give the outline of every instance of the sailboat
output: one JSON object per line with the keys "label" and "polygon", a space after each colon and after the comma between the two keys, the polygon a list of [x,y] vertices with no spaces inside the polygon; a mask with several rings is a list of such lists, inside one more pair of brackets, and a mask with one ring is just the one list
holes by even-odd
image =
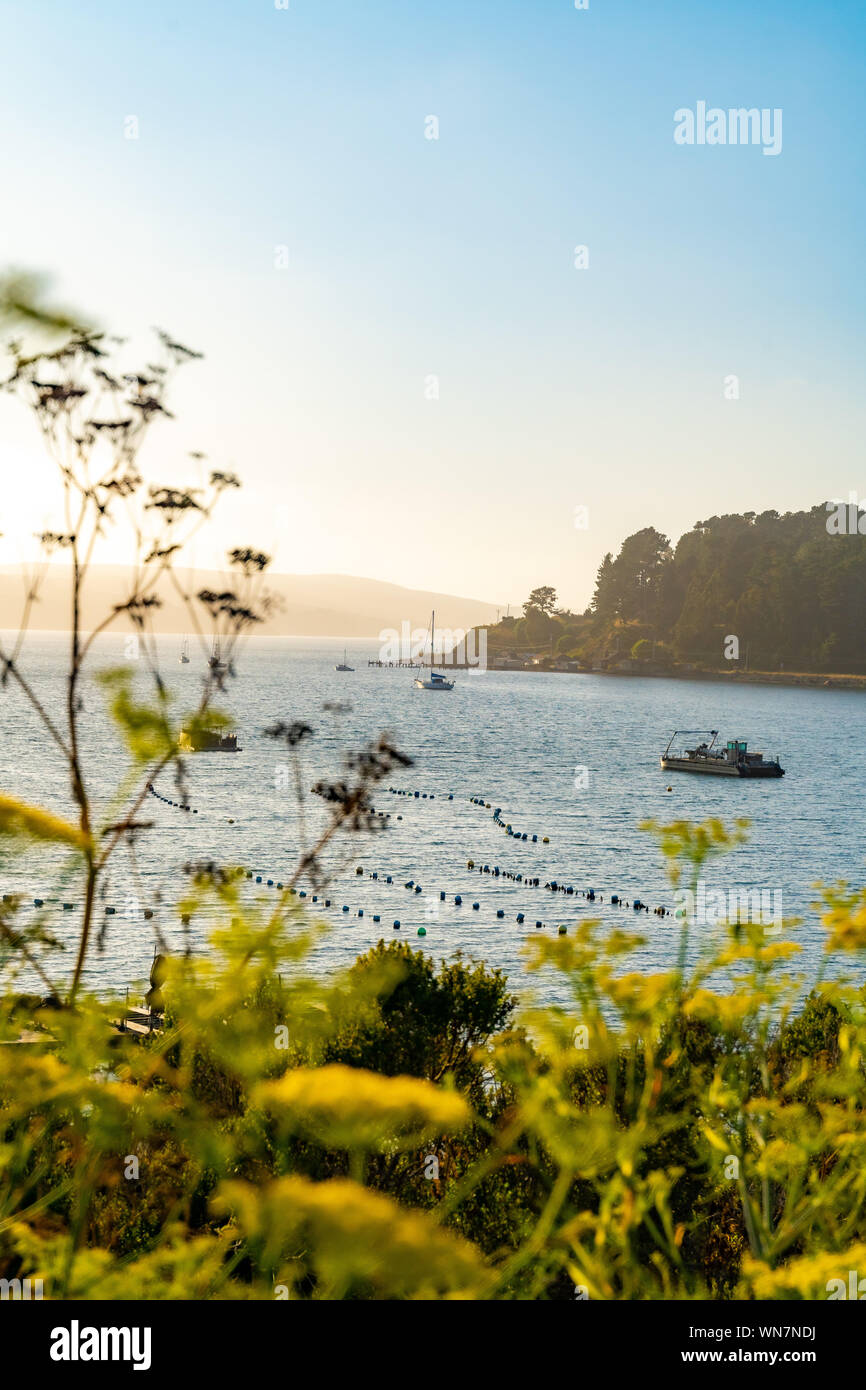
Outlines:
{"label": "sailboat", "polygon": [[187,637],[182,638],[181,654],[178,659],[180,664],[189,664],[190,660],[189,653],[189,641]]}
{"label": "sailboat", "polygon": [[340,672],[354,672],[354,668],[353,668],[347,664],[347,649],[344,648],[344,657],[343,662],[335,665],[335,671]]}
{"label": "sailboat", "polygon": [[455,683],[436,671],[432,668],[435,646],[435,609],[431,615],[431,624],[430,628],[431,640],[431,663],[430,676],[428,680],[418,677],[414,680],[414,686],[418,689],[452,691]]}

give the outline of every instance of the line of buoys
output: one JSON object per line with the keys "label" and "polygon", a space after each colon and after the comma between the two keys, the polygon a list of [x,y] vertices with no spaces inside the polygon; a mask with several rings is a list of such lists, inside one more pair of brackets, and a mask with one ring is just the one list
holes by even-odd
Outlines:
{"label": "line of buoys", "polygon": [[[515,829],[511,822],[505,822],[502,818],[502,807],[495,807],[491,813],[495,824],[513,838],[525,842],[537,843],[540,839],[542,844],[550,844],[549,836],[541,836],[537,833],[523,832]],[[476,797],[469,797],[470,802],[485,809],[491,809],[491,803],[482,798]]]}
{"label": "line of buoys", "polygon": [[188,804],[180,803],[165,797],[156,791],[152,783],[148,783],[146,788],[148,793],[165,804],[193,814],[199,814],[199,811]]}
{"label": "line of buoys", "polygon": [[[431,800],[436,799],[436,794],[409,788],[397,788],[392,786],[388,788],[388,794],[415,799],[426,799]],[[454,792],[446,794],[440,794],[440,799],[454,800]]]}
{"label": "line of buoys", "polygon": [[[551,879],[542,884],[545,890],[570,896],[582,897],[593,903],[604,903],[604,895],[593,888],[579,889],[571,885],[562,884],[557,879]],[[477,872],[532,887],[542,886],[540,878],[527,876],[502,869],[498,866],[481,865],[477,867]],[[632,907],[636,910],[650,911],[649,907],[636,897],[633,903],[619,894],[612,894],[609,900],[612,906]],[[671,909],[660,906],[652,909],[653,914],[661,917],[675,915]],[[476,869],[475,860],[467,859],[467,869]]]}

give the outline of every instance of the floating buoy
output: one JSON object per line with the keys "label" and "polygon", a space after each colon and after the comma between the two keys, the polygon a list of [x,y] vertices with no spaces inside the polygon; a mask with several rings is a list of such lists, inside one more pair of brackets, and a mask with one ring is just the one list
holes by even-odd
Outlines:
{"label": "floating buoy", "polygon": [[536,921],[535,925],[536,929],[538,929],[542,928],[543,924],[541,921]]}
{"label": "floating buoy", "polygon": [[343,913],[348,913],[349,909],[350,908],[346,905],[345,904],[342,908]]}
{"label": "floating buoy", "polygon": [[445,890],[441,890],[439,895],[440,901],[445,901],[446,895],[444,891]]}
{"label": "floating buoy", "polygon": [[43,900],[40,898],[34,898],[33,903],[34,901],[34,906],[39,907],[43,906]]}
{"label": "floating buoy", "polygon": [[257,876],[256,879],[256,883],[261,884],[262,880],[262,876]]}
{"label": "floating buoy", "polygon": [[547,844],[550,842],[548,837],[544,836],[542,840],[542,843]]}
{"label": "floating buoy", "polygon": [[307,896],[306,891],[307,890],[300,890],[299,895],[299,897],[304,898]]}
{"label": "floating buoy", "polygon": [[475,865],[473,860],[467,860],[467,869],[474,869]]}
{"label": "floating buoy", "polygon": [[379,915],[374,915],[373,918],[374,923],[379,923],[381,919]]}
{"label": "floating buoy", "polygon": [[504,918],[504,909],[498,909],[496,914],[498,919]]}
{"label": "floating buoy", "polygon": [[478,911],[480,906],[478,902],[473,902],[472,906],[472,910]]}
{"label": "floating buoy", "polygon": [[400,921],[396,918],[393,923],[393,927],[396,931],[400,929]]}
{"label": "floating buoy", "polygon": [[414,890],[416,894],[420,894],[422,892],[422,888],[421,885],[416,885]]}
{"label": "floating buoy", "polygon": [[[145,908],[143,913],[145,920],[151,920],[154,914],[152,909]],[[64,907],[70,907],[73,905],[69,904],[70,905],[64,905]]]}
{"label": "floating buoy", "polygon": [[[106,915],[115,915],[116,911],[115,907],[106,907]],[[186,919],[182,918],[182,921],[187,920],[188,922],[188,918]]]}
{"label": "floating buoy", "polygon": [[523,913],[518,913],[516,920],[518,924],[522,924],[525,919]]}
{"label": "floating buoy", "polygon": [[567,934],[567,927],[564,925],[559,925],[558,930],[558,935],[563,935]]}
{"label": "floating buoy", "polygon": [[426,930],[423,926],[418,928],[417,933],[418,937],[426,936]]}
{"label": "floating buoy", "polygon": [[361,918],[365,915],[363,909],[359,909],[357,914],[359,918]]}
{"label": "floating buoy", "polygon": [[456,895],[454,901],[456,905],[462,905],[462,898],[460,895]]}
{"label": "floating buoy", "polygon": [[331,903],[331,899],[326,899],[324,903],[325,908],[326,907],[330,907]]}
{"label": "floating buoy", "polygon": [[[63,903],[63,910],[65,911],[69,910],[73,910],[75,904],[69,903]],[[147,911],[145,911],[145,916],[148,916]]]}

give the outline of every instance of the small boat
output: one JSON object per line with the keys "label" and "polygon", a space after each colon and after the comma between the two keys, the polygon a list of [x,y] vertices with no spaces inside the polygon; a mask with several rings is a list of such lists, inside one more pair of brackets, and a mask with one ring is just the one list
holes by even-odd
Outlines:
{"label": "small boat", "polygon": [[[728,740],[725,746],[717,745],[718,731],[681,731],[675,730],[664,753],[660,756],[660,767],[666,771],[680,771],[741,778],[777,778],[785,775],[778,756],[765,760],[763,753],[749,752],[747,741],[740,739]],[[703,739],[692,747],[679,746],[672,749],[676,737],[699,737],[703,733]]]}
{"label": "small boat", "polygon": [[219,637],[215,636],[213,640],[211,656],[208,659],[208,666],[213,671],[222,674],[229,672],[230,668],[222,661],[221,654],[221,650]]}
{"label": "small boat", "polygon": [[340,672],[353,672],[355,669],[347,664],[347,649],[344,649],[344,658],[342,663],[335,665],[335,671]]}
{"label": "small boat", "polygon": [[418,689],[450,691],[454,689],[454,682],[440,673],[435,672],[432,668],[432,663],[434,656],[435,630],[435,609],[431,615],[430,635],[431,661],[430,677],[427,681],[420,677],[415,678],[414,685]]}
{"label": "small boat", "polygon": [[180,664],[189,664],[190,660],[189,653],[189,640],[185,636],[182,640],[181,652],[178,659]]}
{"label": "small boat", "polygon": [[235,752],[242,751],[238,746],[238,737],[236,733],[225,732],[214,729],[200,729],[192,730],[182,729],[179,738],[179,747],[186,752]]}

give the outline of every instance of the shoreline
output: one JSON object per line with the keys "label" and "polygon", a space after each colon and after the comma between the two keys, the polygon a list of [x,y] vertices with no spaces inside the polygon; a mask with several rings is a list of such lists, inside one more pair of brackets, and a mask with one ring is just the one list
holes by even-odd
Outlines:
{"label": "shoreline", "polygon": [[552,668],[527,666],[520,668],[488,668],[488,674],[524,673],[537,674],[563,674],[579,676],[593,676],[630,679],[669,679],[715,681],[731,684],[753,684],[826,689],[866,691],[866,675],[768,672],[735,672],[673,669],[644,671],[602,670]]}

